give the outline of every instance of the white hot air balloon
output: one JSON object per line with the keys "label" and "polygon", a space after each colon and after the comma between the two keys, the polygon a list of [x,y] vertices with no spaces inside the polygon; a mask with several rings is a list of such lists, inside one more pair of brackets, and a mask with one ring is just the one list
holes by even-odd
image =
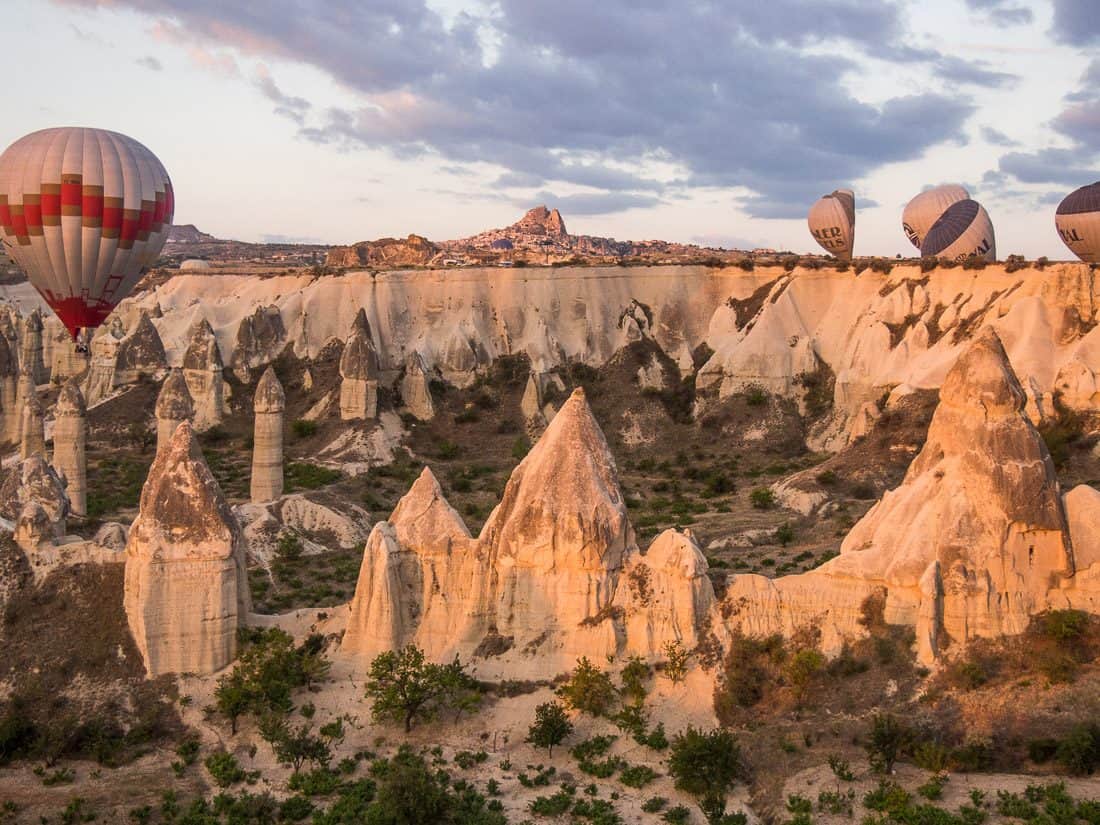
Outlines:
{"label": "white hot air balloon", "polygon": [[1100,263],[1100,181],[1082,187],[1069,194],[1058,206],[1055,218],[1057,230],[1062,240],[1073,253],[1083,261],[1091,263]]}
{"label": "white hot air balloon", "polygon": [[935,257],[960,260],[976,256],[991,262],[996,260],[995,241],[992,222],[985,208],[971,198],[952,204],[933,225],[925,236],[921,248],[921,257]]}
{"label": "white hot air balloon", "polygon": [[808,227],[818,244],[841,260],[850,261],[853,253],[856,217],[854,193],[850,190],[836,190],[830,194],[823,196],[812,205],[808,217]]}
{"label": "white hot air balloon", "polygon": [[96,328],[129,293],[158,256],[166,240],[174,210],[174,197],[170,179],[158,159],[145,146],[124,135],[100,129],[66,127],[41,130],[19,139],[0,154],[0,241],[75,339],[81,329]]}
{"label": "white hot air balloon", "polygon": [[956,184],[945,184],[921,192],[909,201],[903,210],[902,219],[903,230],[910,241],[917,249],[921,249],[923,240],[932,226],[951,205],[970,198],[970,193],[963,187]]}

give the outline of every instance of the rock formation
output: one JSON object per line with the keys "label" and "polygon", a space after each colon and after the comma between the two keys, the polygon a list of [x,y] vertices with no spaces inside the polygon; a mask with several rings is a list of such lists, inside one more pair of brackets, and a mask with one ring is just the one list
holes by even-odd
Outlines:
{"label": "rock formation", "polygon": [[372,419],[377,418],[379,364],[368,321],[364,310],[360,309],[353,323],[351,333],[345,344],[339,366],[341,379],[340,394],[340,416],[342,420]]}
{"label": "rock formation", "polygon": [[83,390],[87,405],[91,407],[110,396],[114,392],[116,371],[120,346],[125,333],[120,319],[116,314],[108,325],[101,327],[101,331],[92,339],[88,373],[85,379]]}
{"label": "rock formation", "polygon": [[21,378],[23,394],[20,447],[20,458],[25,460],[33,455],[45,456],[45,413],[35,388],[32,383],[30,375],[25,373]]}
{"label": "rock formation", "polygon": [[78,516],[86,516],[86,458],[85,454],[87,429],[85,401],[78,385],[70,380],[61,388],[55,408],[55,419],[53,431],[53,465],[66,482],[66,490],[73,513]]}
{"label": "rock formation", "polygon": [[155,414],[157,425],[157,442],[156,446],[158,454],[166,448],[179,425],[183,423],[192,421],[194,414],[192,399],[182,369],[172,369],[163,384],[155,405]]}
{"label": "rock formation", "polygon": [[373,241],[362,241],[350,246],[337,246],[328,251],[326,258],[326,265],[336,267],[353,267],[376,266],[395,267],[424,265],[430,262],[439,252],[439,247],[423,237],[411,233],[406,239],[383,238]]}
{"label": "rock formation", "polygon": [[[77,352],[77,346],[66,328],[54,316],[46,320],[44,331],[44,354],[48,373],[52,381],[59,383],[80,375],[89,365],[88,353]],[[85,331],[81,338],[90,339],[90,331]]]}
{"label": "rock formation", "polygon": [[285,395],[282,387],[272,368],[268,366],[258,383],[254,398],[254,438],[250,500],[255,504],[274,500],[280,497],[283,491],[283,431],[285,403]]}
{"label": "rock formation", "polygon": [[19,441],[22,421],[22,411],[18,403],[18,363],[4,335],[0,334],[0,438],[13,443]]}
{"label": "rock formation", "polygon": [[130,530],[127,543],[124,600],[129,627],[151,677],[169,673],[209,674],[227,666],[235,658],[238,627],[245,623],[250,609],[243,543],[237,523],[204,460],[189,422],[178,427],[167,449],[157,454],[142,491],[139,513]]}
{"label": "rock formation", "polygon": [[846,536],[839,557],[810,573],[768,581],[757,576],[735,576],[725,597],[731,624],[758,632],[791,631],[801,624],[820,623],[828,646],[835,647],[841,638],[859,634],[859,605],[869,594],[885,593],[885,621],[916,627],[921,658],[929,662],[947,643],[1022,632],[1032,616],[1050,606],[1050,591],[1068,586],[1075,571],[1069,531],[1054,468],[1044,443],[1025,414],[1026,398],[996,333],[987,328],[970,346],[946,377],[924,447],[911,464],[900,487],[887,493]]}
{"label": "rock formation", "polygon": [[17,542],[28,554],[37,549],[43,541],[57,541],[65,535],[66,521],[70,511],[69,502],[62,481],[42,455],[35,455],[24,460],[11,471],[0,486],[0,516],[12,523],[15,528]]}
{"label": "rock formation", "polygon": [[397,506],[388,521],[377,524],[368,538],[347,630],[342,644],[344,651],[368,655],[414,642],[432,656],[443,657],[453,650],[471,651],[482,641],[487,629],[487,564],[457,512],[447,503],[433,474],[427,467]]}
{"label": "rock formation", "polygon": [[148,313],[143,312],[134,330],[119,342],[115,364],[114,387],[134,383],[142,378],[151,379],[158,379],[168,367],[166,352],[160,336]]}
{"label": "rock formation", "polygon": [[556,373],[539,373],[532,371],[529,375],[521,401],[521,410],[530,431],[537,433],[542,430],[553,418],[556,413],[556,409],[550,398],[552,394],[560,398],[565,388],[562,379]]}
{"label": "rock formation", "polygon": [[41,312],[36,309],[24,320],[20,362],[28,371],[36,385],[46,383],[48,379],[43,357],[43,324]]}
{"label": "rock formation", "polygon": [[480,670],[516,677],[568,669],[580,655],[598,658],[628,652],[657,657],[669,640],[693,647],[705,634],[714,597],[706,572],[706,562],[689,535],[668,531],[643,556],[638,549],[627,516],[612,456],[580,389],[561,408],[537,444],[514,472],[479,538],[471,538],[459,515],[449,505],[430,470],[426,468],[387,521],[377,524],[369,537],[342,650],[364,661],[382,651],[413,642],[439,661],[457,654],[478,660]]}
{"label": "rock formation", "polygon": [[238,327],[236,338],[236,347],[233,354],[232,364],[242,381],[246,380],[251,369],[271,362],[278,356],[285,344],[287,333],[279,308],[273,305],[258,306],[253,314],[242,319]]}
{"label": "rock formation", "polygon": [[400,388],[401,398],[406,409],[418,420],[427,421],[434,417],[435,412],[430,383],[430,374],[420,353],[414,350],[406,361],[404,374],[401,380]]}
{"label": "rock formation", "polygon": [[568,235],[562,216],[557,208],[549,210],[544,204],[531,209],[516,223],[512,227],[515,231],[527,234],[551,236],[564,236]]}
{"label": "rock formation", "polygon": [[182,371],[194,405],[194,425],[196,430],[201,432],[221,422],[225,413],[223,363],[215,334],[206,318],[200,318],[192,327],[182,361]]}

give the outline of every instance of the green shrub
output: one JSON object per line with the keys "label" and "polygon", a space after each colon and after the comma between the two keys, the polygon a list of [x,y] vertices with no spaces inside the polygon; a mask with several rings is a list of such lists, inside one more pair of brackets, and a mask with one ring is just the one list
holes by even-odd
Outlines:
{"label": "green shrub", "polygon": [[1055,754],[1056,761],[1070,774],[1081,775],[1092,773],[1100,763],[1100,726],[1094,723],[1090,724],[1081,723],[1074,726],[1059,744]]}
{"label": "green shrub", "polygon": [[297,490],[312,490],[321,488],[336,482],[342,478],[342,473],[338,470],[306,462],[289,462],[285,469],[284,476],[287,493]]}
{"label": "green shrub", "polygon": [[664,797],[659,797],[655,796],[648,799],[641,806],[643,812],[650,813],[656,813],[662,810],[667,804],[667,799]]}
{"label": "green shrub", "polygon": [[657,778],[658,774],[647,766],[642,765],[624,767],[620,775],[620,780],[624,785],[634,788],[641,788],[648,784]]}
{"label": "green shrub", "polygon": [[586,657],[582,657],[572,672],[568,681],[558,689],[558,695],[562,697],[569,706],[584,713],[596,716],[606,715],[614,703],[617,693],[609,675],[605,673],[589,661]]}
{"label": "green shrub", "polygon": [[574,794],[564,789],[551,796],[539,796],[529,804],[529,810],[533,813],[540,816],[560,816],[569,811],[573,804]]}
{"label": "green shrub", "polygon": [[752,490],[750,494],[750,502],[753,508],[760,509],[769,509],[776,505],[776,498],[774,493],[770,488],[764,487],[759,487]]}
{"label": "green shrub", "polygon": [[305,438],[315,435],[318,429],[318,425],[316,421],[299,419],[292,422],[291,428],[294,435],[298,438]]}
{"label": "green shrub", "polygon": [[892,773],[895,761],[911,738],[911,731],[905,724],[890,714],[878,713],[873,716],[866,748],[871,767],[878,772],[886,774]]}
{"label": "green shrub", "polygon": [[896,782],[889,780],[881,780],[878,786],[864,795],[863,804],[870,810],[893,814],[902,812],[909,805],[911,798],[910,794]]}
{"label": "green shrub", "polygon": [[681,805],[677,805],[664,813],[662,820],[673,825],[684,825],[690,821],[691,817],[691,813],[689,809]]}
{"label": "green shrub", "polygon": [[218,751],[207,757],[204,763],[207,770],[218,787],[225,788],[242,781],[246,778],[246,773],[234,755],[224,751]]}

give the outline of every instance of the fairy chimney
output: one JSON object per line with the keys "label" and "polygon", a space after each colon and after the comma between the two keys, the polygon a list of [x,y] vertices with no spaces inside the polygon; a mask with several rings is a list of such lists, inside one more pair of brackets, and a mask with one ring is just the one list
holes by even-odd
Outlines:
{"label": "fairy chimney", "polygon": [[161,452],[168,444],[179,425],[185,421],[191,421],[194,414],[192,399],[185,379],[181,370],[177,368],[171,370],[162,387],[155,406],[155,415],[157,423],[157,453]]}
{"label": "fairy chimney", "polygon": [[364,309],[360,309],[353,323],[351,333],[344,347],[339,366],[341,378],[340,401],[340,415],[342,420],[372,419],[377,417],[379,363]]}
{"label": "fairy chimney", "polygon": [[66,488],[72,513],[78,516],[86,516],[86,407],[84,398],[77,384],[70,380],[61,389],[55,409],[55,420],[53,434],[53,464],[58,473],[66,479]]}
{"label": "fairy chimney", "polygon": [[251,502],[256,503],[269,502],[279,498],[283,491],[283,423],[285,407],[285,396],[283,388],[271,367],[268,367],[258,383],[254,399],[254,441],[251,486]]}

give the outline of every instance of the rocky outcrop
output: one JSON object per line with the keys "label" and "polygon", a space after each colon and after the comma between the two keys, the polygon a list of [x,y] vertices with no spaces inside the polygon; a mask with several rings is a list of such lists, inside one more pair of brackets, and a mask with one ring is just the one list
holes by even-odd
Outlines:
{"label": "rocky outcrop", "polygon": [[276,358],[285,345],[287,333],[279,307],[272,305],[258,307],[250,316],[242,319],[238,328],[232,362],[234,369],[242,379],[246,381],[251,369],[268,364]]}
{"label": "rocky outcrop", "polygon": [[557,208],[550,210],[544,204],[531,209],[518,221],[509,228],[518,233],[554,237],[564,237],[568,235],[562,216]]}
{"label": "rocky outcrop", "polygon": [[[45,321],[44,336],[44,355],[47,371],[52,382],[62,382],[82,374],[89,366],[88,352],[78,352],[77,345],[65,327],[53,316]],[[86,331],[82,335],[82,339],[86,338],[90,339],[90,332]]]}
{"label": "rocky outcrop", "polygon": [[223,362],[215,334],[209,322],[205,318],[201,318],[192,326],[181,366],[193,404],[195,429],[201,432],[220,423],[225,415]]}
{"label": "rocky outcrop", "polygon": [[431,389],[431,376],[420,353],[415,351],[410,354],[405,364],[405,368],[400,385],[400,393],[405,408],[417,419],[423,421],[431,420],[435,414],[435,409]]}
{"label": "rocky outcrop", "polygon": [[87,405],[91,407],[112,395],[115,389],[116,371],[119,349],[125,333],[120,318],[116,315],[92,340],[88,373],[84,382],[83,391]]}
{"label": "rocky outcrop", "polygon": [[36,385],[46,383],[49,379],[43,356],[43,322],[41,312],[36,308],[31,314],[24,319],[22,335],[20,363],[24,365]]}
{"label": "rocky outcrop", "polygon": [[537,373],[533,371],[529,375],[521,401],[521,410],[529,430],[535,433],[540,432],[553,418],[557,410],[551,400],[551,396],[561,398],[565,388],[562,378],[555,373]]}
{"label": "rocky outcrop", "polygon": [[1025,414],[1026,397],[996,333],[988,328],[974,341],[945,378],[924,447],[909,468],[900,487],[887,493],[848,534],[836,559],[807,574],[768,581],[755,576],[737,576],[731,581],[726,599],[730,626],[740,625],[758,632],[790,631],[800,624],[820,624],[827,643],[835,646],[844,636],[860,634],[858,605],[870,594],[885,593],[885,622],[916,627],[921,655],[927,662],[950,642],[1022,632],[1034,614],[1051,607],[1050,592],[1069,586],[1075,571],[1070,534],[1053,465],[1044,443]]}
{"label": "rocky outcrop", "polygon": [[374,266],[391,268],[423,265],[429,263],[440,251],[436,245],[422,236],[411,234],[405,239],[384,238],[373,241],[362,241],[350,246],[338,246],[331,249],[326,256],[326,265],[336,267],[355,267]]}
{"label": "rocky outcrop", "polygon": [[11,349],[5,336],[0,333],[0,438],[13,443],[18,442],[21,429],[22,413],[18,403],[18,362]]}
{"label": "rocky outcrop", "polygon": [[426,468],[386,521],[376,525],[369,536],[342,649],[349,653],[368,655],[414,642],[433,657],[446,657],[450,651],[461,651],[469,655],[484,638],[489,628],[487,559],[474,542],[457,512],[447,503],[433,474]]}
{"label": "rocky outcrop", "polygon": [[515,678],[568,669],[582,655],[597,659],[628,652],[656,658],[670,640],[693,647],[705,634],[714,597],[706,572],[707,563],[689,535],[668,531],[644,555],[639,552],[627,514],[612,455],[580,389],[567,400],[535,447],[512,473],[501,501],[476,539],[471,537],[457,512],[447,503],[432,471],[425,469],[387,521],[375,525],[367,544],[342,650],[366,663],[380,651],[414,642],[438,661],[458,655],[478,661],[479,672]]}
{"label": "rocky outcrop", "polygon": [[26,553],[35,552],[42,543],[60,540],[65,535],[66,521],[70,511],[68,498],[62,481],[42,455],[34,455],[24,460],[9,473],[0,487],[0,516],[15,526],[15,540]]}
{"label": "rocky outcrop", "polygon": [[250,607],[245,566],[245,554],[239,528],[204,459],[189,422],[178,427],[167,449],[157,455],[142,491],[139,513],[130,530],[127,543],[124,600],[129,627],[151,677],[169,673],[209,674],[225,667],[235,658],[238,628],[245,623]]}
{"label": "rocky outcrop", "polygon": [[379,368],[378,359],[365,311],[360,310],[353,323],[351,333],[346,342],[340,359],[339,370],[341,378],[340,393],[340,416],[342,420],[352,420],[373,419],[377,417]]}
{"label": "rocky outcrop", "polygon": [[148,313],[143,312],[133,331],[119,342],[115,364],[114,387],[135,383],[142,379],[159,379],[168,366],[166,352],[160,336]]}
{"label": "rocky outcrop", "polygon": [[86,481],[86,449],[87,427],[85,402],[78,385],[73,381],[68,381],[61,389],[56,403],[53,433],[53,465],[64,480],[73,515],[82,516],[87,515],[86,500],[87,496]]}
{"label": "rocky outcrop", "polygon": [[283,491],[283,436],[285,396],[282,386],[272,368],[268,367],[258,383],[254,398],[254,437],[250,500],[254,503],[268,502],[279,498]]}
{"label": "rocky outcrop", "polygon": [[23,393],[20,448],[20,459],[24,460],[34,455],[45,456],[45,412],[29,373],[21,377]]}
{"label": "rocky outcrop", "polygon": [[191,396],[182,369],[172,369],[163,383],[155,405],[155,416],[157,424],[157,435],[156,448],[158,454],[166,448],[179,425],[193,420],[194,410]]}
{"label": "rocky outcrop", "polygon": [[651,544],[644,555],[632,555],[626,565],[615,596],[615,603],[624,616],[627,650],[632,654],[650,658],[663,656],[667,644],[680,643],[686,651],[694,649],[703,642],[703,630],[708,627],[715,599],[706,560],[691,534],[669,529],[660,534]]}

